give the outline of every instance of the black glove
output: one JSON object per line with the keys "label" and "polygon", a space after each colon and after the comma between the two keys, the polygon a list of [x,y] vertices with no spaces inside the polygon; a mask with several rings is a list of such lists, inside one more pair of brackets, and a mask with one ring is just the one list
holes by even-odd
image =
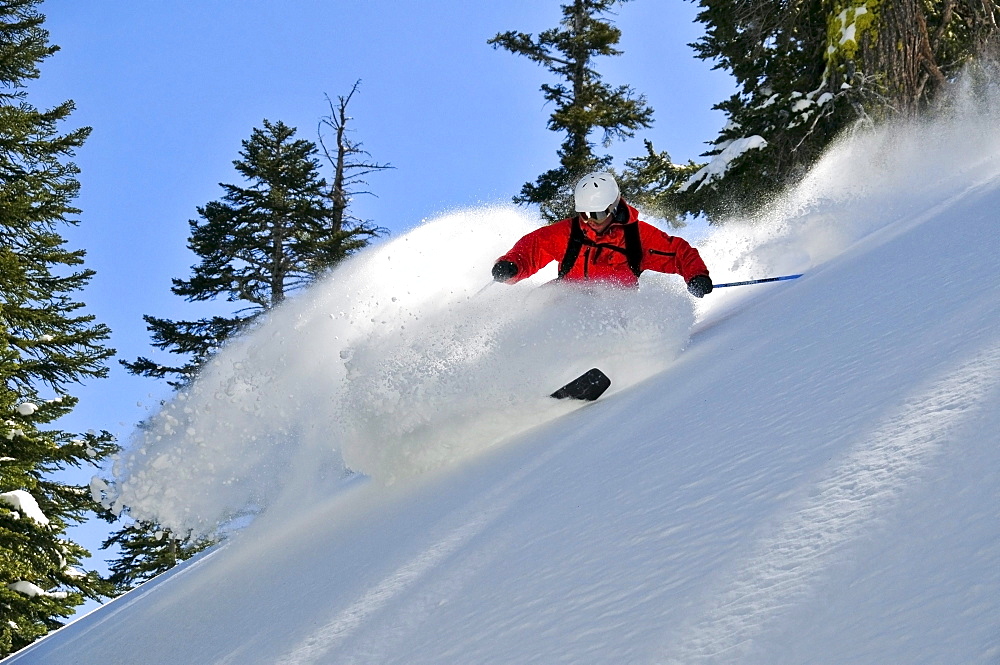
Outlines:
{"label": "black glove", "polygon": [[517,265],[509,261],[502,260],[495,263],[492,269],[492,275],[494,280],[500,282],[504,282],[508,281],[517,275],[518,271]]}
{"label": "black glove", "polygon": [[709,276],[705,275],[696,275],[687,282],[687,287],[689,291],[694,297],[701,298],[705,295],[711,293],[713,289],[713,283]]}

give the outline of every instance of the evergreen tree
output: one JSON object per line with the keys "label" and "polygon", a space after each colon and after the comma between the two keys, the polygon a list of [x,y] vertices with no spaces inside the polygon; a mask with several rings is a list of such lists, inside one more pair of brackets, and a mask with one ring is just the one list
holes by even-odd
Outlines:
{"label": "evergreen tree", "polygon": [[860,124],[869,124],[895,115],[917,113],[933,105],[962,68],[996,43],[1000,6],[995,0],[797,0],[701,0],[698,20],[706,26],[706,35],[694,45],[699,58],[714,60],[736,78],[738,92],[715,107],[724,111],[729,120],[708,154],[714,159],[692,179],[679,198],[682,209],[715,217],[754,211],[802,175],[817,159],[838,134]]}
{"label": "evergreen tree", "polygon": [[678,193],[683,186],[698,170],[701,166],[691,161],[684,165],[674,163],[667,152],[657,152],[650,141],[646,140],[644,144],[646,151],[644,155],[626,160],[624,168],[618,178],[621,189],[626,193],[628,202],[639,208],[645,213],[663,220],[675,227],[683,227],[685,212],[678,200]]}
{"label": "evergreen tree", "polygon": [[342,190],[332,191],[320,174],[315,143],[295,137],[295,130],[281,122],[264,121],[264,127],[254,129],[234,165],[247,182],[243,185],[221,184],[226,195],[197,209],[201,218],[189,221],[191,232],[188,246],[202,260],[192,268],[191,279],[174,279],[172,291],[190,301],[213,301],[221,297],[239,306],[233,313],[190,321],[177,321],[145,316],[155,347],[183,356],[186,363],[169,367],[146,358],[122,363],[133,373],[157,378],[172,377],[171,385],[179,387],[190,381],[205,361],[229,338],[248,327],[257,316],[275,306],[383,231],[366,223],[355,224],[345,213],[346,201]]}
{"label": "evergreen tree", "polygon": [[124,593],[134,588],[137,584],[152,578],[172,568],[182,561],[211,546],[214,542],[207,540],[193,540],[189,537],[179,538],[169,531],[149,522],[139,521],[130,524],[114,533],[102,545],[103,550],[116,545],[120,548],[121,557],[111,562],[110,569],[111,574],[107,579],[113,586],[116,593]]}
{"label": "evergreen tree", "polygon": [[543,216],[552,222],[572,213],[572,188],[579,178],[591,171],[609,169],[612,159],[610,155],[596,155],[589,137],[597,129],[603,133],[601,143],[606,148],[614,141],[633,137],[636,130],[650,126],[653,112],[642,95],[636,96],[631,87],[626,85],[615,88],[603,82],[593,63],[596,57],[622,54],[614,46],[620,42],[621,31],[604,17],[613,6],[627,0],[575,0],[562,6],[562,20],[559,27],[541,32],[538,36],[512,31],[497,34],[488,43],[537,62],[561,79],[561,83],[541,85],[545,99],[556,106],[547,125],[550,130],[565,133],[565,138],[558,152],[560,166],[541,174],[534,183],[525,183],[515,202],[540,205]]}
{"label": "evergreen tree", "polygon": [[34,9],[40,0],[0,0],[0,617],[0,657],[24,646],[58,626],[84,599],[105,596],[111,591],[95,572],[84,572],[78,567],[90,553],[67,537],[67,529],[100,509],[87,486],[76,486],[55,477],[61,470],[97,464],[116,448],[108,432],[73,435],[52,425],[72,411],[78,400],[64,392],[69,384],[106,375],[108,329],[80,310],[85,306],[74,298],[94,274],[83,267],[84,252],[68,249],[59,232],[63,224],[74,224],[80,211],[71,205],[79,191],[78,168],[69,160],[90,132],[86,127],[60,135],[58,127],[75,108],[68,101],[48,110],[38,110],[26,101],[25,84],[39,76],[38,63],[56,52],[42,26],[45,18]]}
{"label": "evergreen tree", "polygon": [[[295,129],[265,120],[263,128],[253,130],[234,165],[247,182],[244,186],[222,184],[225,196],[198,209],[200,219],[188,222],[192,230],[189,246],[201,259],[189,280],[173,279],[173,292],[191,301],[211,301],[223,296],[238,307],[233,313],[192,321],[175,321],[145,316],[155,347],[186,357],[182,366],[164,366],[144,357],[124,365],[133,373],[159,378],[172,377],[171,385],[178,389],[192,380],[200,367],[231,337],[246,329],[262,314],[385,231],[352,215],[350,204],[368,174],[393,167],[370,161],[359,143],[349,139],[347,106],[361,84],[357,82],[347,96],[339,96],[336,104],[329,100],[331,114],[320,122],[321,151],[334,171],[331,183],[321,177],[317,144],[295,137]],[[117,531],[103,545],[120,547],[121,557],[110,562],[111,581],[119,593],[155,576],[210,546],[211,542],[173,534],[150,522],[131,522]],[[325,143],[323,127],[335,131],[331,147]]]}

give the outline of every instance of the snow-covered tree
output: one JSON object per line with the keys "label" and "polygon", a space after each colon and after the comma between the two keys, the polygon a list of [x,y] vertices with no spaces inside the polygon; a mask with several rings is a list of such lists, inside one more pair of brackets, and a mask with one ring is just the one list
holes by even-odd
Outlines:
{"label": "snow-covered tree", "polygon": [[94,273],[83,267],[84,251],[68,249],[60,228],[77,222],[78,169],[70,160],[89,133],[88,127],[60,134],[59,126],[75,109],[68,101],[48,110],[39,110],[28,102],[25,85],[39,76],[38,64],[59,49],[49,44],[43,16],[35,10],[40,0],[0,1],[0,617],[0,656],[24,646],[58,626],[86,599],[106,596],[110,589],[95,572],[84,572],[79,566],[90,553],[67,536],[67,529],[100,509],[88,487],[70,484],[60,470],[97,464],[117,448],[108,432],[77,435],[58,429],[54,423],[71,412],[78,401],[65,391],[72,384],[106,375],[106,361],[114,352],[104,345],[110,331],[81,309],[85,306],[75,298]]}
{"label": "snow-covered tree", "polygon": [[713,60],[736,78],[738,93],[717,105],[729,118],[708,155],[713,159],[684,185],[681,198],[685,210],[717,217],[756,210],[809,168],[838,134],[860,123],[870,123],[894,115],[916,113],[932,104],[970,61],[994,47],[1000,8],[995,0],[761,0],[699,0],[698,21],[706,25],[706,33],[694,46],[699,58]]}
{"label": "snow-covered tree", "polygon": [[540,175],[535,182],[525,184],[515,202],[539,205],[544,217],[552,221],[563,218],[572,211],[572,187],[587,172],[609,168],[612,156],[595,154],[591,137],[596,131],[601,133],[600,144],[606,148],[614,141],[631,138],[638,129],[649,127],[653,111],[629,85],[614,87],[604,82],[594,67],[595,57],[621,55],[615,47],[620,42],[621,30],[605,17],[614,6],[627,0],[574,0],[562,6],[562,19],[559,27],[543,31],[538,36],[512,31],[497,34],[488,43],[539,63],[560,79],[559,83],[541,85],[545,99],[555,105],[547,127],[566,136],[558,152],[560,165]]}

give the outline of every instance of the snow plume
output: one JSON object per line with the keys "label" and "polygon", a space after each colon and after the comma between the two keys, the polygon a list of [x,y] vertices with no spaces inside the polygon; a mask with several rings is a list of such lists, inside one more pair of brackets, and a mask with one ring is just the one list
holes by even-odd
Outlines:
{"label": "snow plume", "polygon": [[[842,136],[796,187],[754,218],[728,220],[699,246],[717,282],[807,271],[845,253],[856,243],[874,233],[897,234],[923,222],[960,198],[1000,177],[1000,89],[995,83],[971,83],[974,77],[965,77],[933,116],[876,127],[861,127]],[[894,224],[907,219],[906,225]]]}
{"label": "snow plume", "polygon": [[663,370],[686,343],[695,315],[679,277],[645,276],[638,292],[545,284],[554,276],[554,267],[516,286],[489,285],[492,262],[540,222],[514,209],[502,207],[457,212],[426,223],[404,236],[358,254],[304,294],[276,310],[256,328],[221,351],[189,389],[180,394],[134,434],[131,444],[116,466],[117,506],[127,506],[133,518],[154,520],[181,533],[212,534],[221,524],[277,504],[288,510],[314,495],[326,497],[349,469],[387,484],[473,455],[514,434],[579,407],[547,398],[549,392],[598,364],[614,378],[613,392]]}

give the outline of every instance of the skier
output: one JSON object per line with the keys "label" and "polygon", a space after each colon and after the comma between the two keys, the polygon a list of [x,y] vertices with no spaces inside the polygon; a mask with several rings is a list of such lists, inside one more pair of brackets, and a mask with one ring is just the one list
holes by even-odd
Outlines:
{"label": "skier", "polygon": [[494,281],[512,284],[531,276],[552,261],[559,261],[559,278],[564,280],[602,282],[625,287],[636,287],[642,271],[647,270],[682,275],[692,296],[701,298],[712,291],[713,285],[709,272],[698,251],[682,238],[671,236],[638,218],[638,211],[626,203],[613,176],[608,173],[599,172],[586,175],[576,186],[574,194],[577,215],[538,229],[524,236],[505,254],[496,261],[492,269]]}

